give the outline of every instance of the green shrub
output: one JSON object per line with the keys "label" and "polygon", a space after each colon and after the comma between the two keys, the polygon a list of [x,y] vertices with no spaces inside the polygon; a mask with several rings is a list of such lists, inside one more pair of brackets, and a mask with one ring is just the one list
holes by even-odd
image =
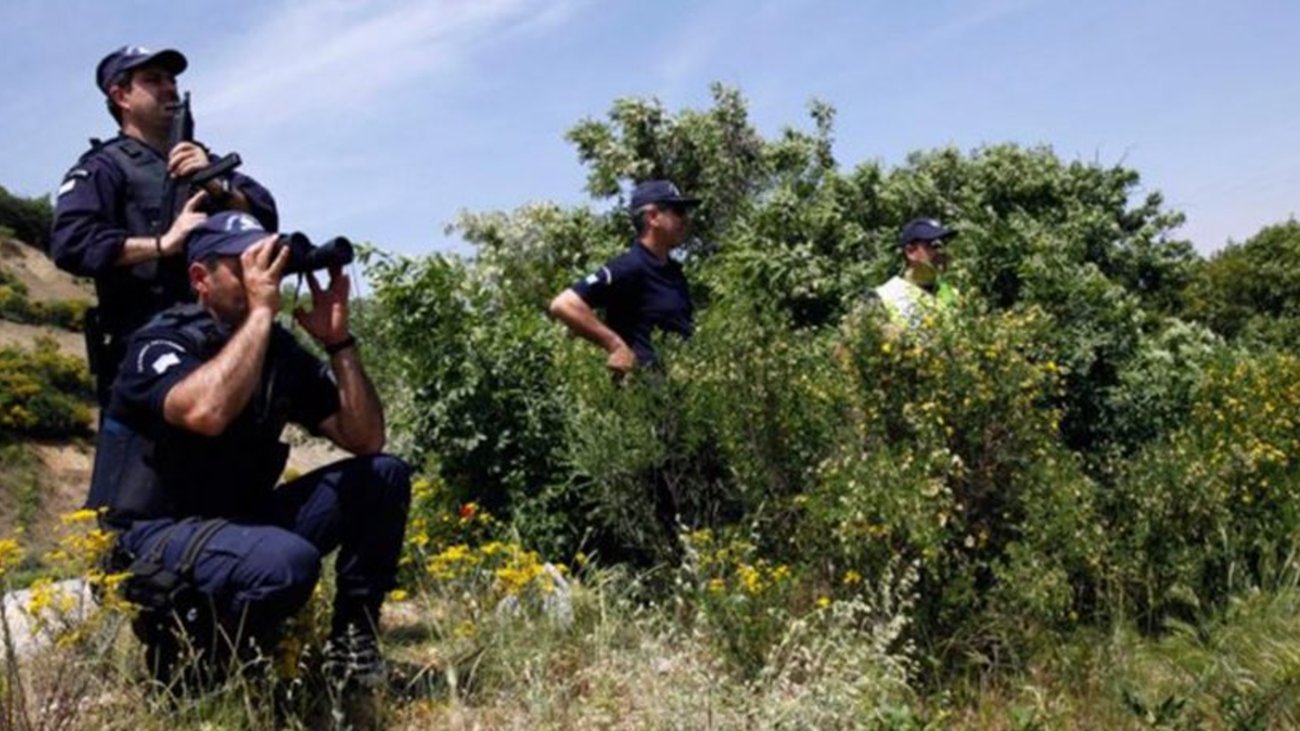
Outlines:
{"label": "green shrub", "polygon": [[88,434],[90,425],[90,410],[88,403],[92,395],[92,382],[82,359],[62,355],[53,340],[39,337],[32,351],[10,346],[0,347],[0,439],[10,439],[16,436],[59,437]]}
{"label": "green shrub", "polygon": [[26,243],[43,250],[48,248],[50,231],[52,227],[53,215],[53,205],[48,197],[25,198],[14,195],[0,185],[0,225],[10,230],[13,236]]}
{"label": "green shrub", "polygon": [[[792,598],[798,587],[798,582],[789,565],[774,563],[758,555],[756,546],[747,539],[716,534],[706,529],[684,535],[685,555],[675,597],[687,604],[711,630],[710,636],[721,641],[719,649],[742,672],[752,676],[761,671],[768,655],[794,617]],[[683,618],[688,622],[696,618],[687,612]]]}
{"label": "green shrub", "polygon": [[1060,412],[1051,406],[1062,381],[1059,365],[1044,356],[1045,334],[1056,324],[1039,310],[994,315],[970,308],[932,319],[922,330],[895,338],[881,316],[862,315],[846,332],[845,366],[852,379],[853,428],[822,466],[817,487],[807,495],[808,517],[801,534],[809,562],[822,561],[832,575],[875,576],[895,557],[918,561],[920,569],[917,629],[931,641],[985,631],[991,615],[1003,614],[1066,627],[1086,610],[1106,544],[1094,525],[1094,486],[1059,439]]}
{"label": "green shrub", "polygon": [[38,458],[28,445],[20,443],[0,443],[0,492],[8,496],[15,508],[15,517],[17,526],[23,529],[30,527],[40,507],[42,494]]}
{"label": "green shrub", "polygon": [[752,302],[725,300],[700,316],[696,335],[688,344],[667,339],[657,346],[661,367],[635,373],[627,381],[615,383],[586,344],[575,341],[557,358],[557,370],[569,378],[564,463],[569,473],[569,499],[561,502],[581,509],[571,517],[592,529],[607,552],[611,542],[623,552],[652,563],[677,561],[681,556],[678,532],[742,522],[755,537],[761,555],[787,558],[798,509],[794,499],[814,485],[818,467],[831,448],[845,418],[840,380],[831,356],[833,343],[826,333],[791,329],[787,313]]}
{"label": "green shrub", "polygon": [[[1257,354],[1264,339],[1214,332],[1218,321],[1182,317],[1215,300],[1188,282],[1206,273],[1189,244],[1172,236],[1182,219],[1127,168],[1061,160],[1050,148],[1003,145],[915,153],[894,168],[870,161],[842,171],[831,153],[833,110],[814,103],[810,130],[788,129],[768,139],[753,129],[739,93],[716,86],[710,108],[670,113],[654,100],[620,100],[603,120],[583,120],[569,135],[588,170],[588,191],[611,204],[604,211],[533,204],[508,213],[465,214],[457,227],[478,250],[478,258],[379,259],[369,267],[376,292],[365,317],[383,362],[376,365],[402,449],[440,476],[454,502],[483,502],[531,547],[557,559],[592,550],[603,560],[696,569],[695,607],[738,642],[727,654],[751,672],[770,646],[769,617],[797,617],[817,600],[848,601],[900,562],[917,573],[909,589],[909,631],[931,661],[1015,655],[1027,636],[1046,637],[1135,612],[1154,627],[1190,594],[1220,601],[1243,576],[1259,582],[1290,539],[1292,506],[1227,510],[1252,481],[1265,443],[1290,455],[1279,426],[1245,415],[1242,430],[1211,415],[1229,391],[1222,368],[1247,368],[1232,389],[1260,379],[1287,394],[1290,363]],[[598,351],[543,316],[548,299],[627,244],[629,232],[619,192],[647,177],[668,177],[702,200],[694,238],[681,249],[698,314],[692,340],[660,342],[661,365],[616,384]],[[961,309],[898,337],[862,299],[901,266],[894,236],[902,222],[926,213],[957,227],[950,277],[963,293]],[[749,567],[788,567],[789,584],[761,609],[712,601],[699,587],[734,578],[707,567],[680,537],[702,532],[742,549]],[[1268,464],[1267,480],[1290,480],[1289,463]],[[1277,267],[1289,271],[1290,249],[1282,246]],[[674,590],[663,580],[645,582],[654,593]]]}
{"label": "green shrub", "polygon": [[89,306],[88,302],[81,300],[75,300],[48,302],[32,302],[29,298],[29,291],[25,283],[4,269],[0,267],[0,318],[27,324],[46,324],[68,330],[79,331],[84,328],[85,313]]}
{"label": "green shrub", "polygon": [[1265,227],[1243,243],[1231,243],[1197,268],[1196,275],[1187,289],[1187,316],[1201,322],[1226,338],[1239,339],[1251,344],[1292,349],[1300,342],[1300,256],[1300,222],[1293,220]]}
{"label": "green shrub", "polygon": [[448,487],[459,500],[480,502],[495,513],[508,514],[511,504],[548,485],[557,467],[554,452],[562,431],[558,421],[560,402],[549,356],[560,335],[540,312],[497,307],[490,285],[475,278],[470,266],[452,257],[430,257],[422,260],[384,259],[376,261],[369,272],[376,284],[373,338],[376,351],[386,354],[384,367],[399,405],[393,412],[394,424],[408,434],[417,463],[436,462]]}
{"label": "green shrub", "polygon": [[1254,355],[1225,351],[1210,365],[1197,390],[1187,422],[1174,433],[1143,451],[1124,469],[1113,490],[1106,493],[1105,508],[1115,552],[1110,562],[1122,596],[1131,601],[1131,611],[1151,627],[1170,614],[1180,616],[1221,605],[1231,592],[1275,581],[1278,567],[1296,547],[1300,532],[1300,467],[1293,456],[1300,452],[1300,361],[1289,355]]}

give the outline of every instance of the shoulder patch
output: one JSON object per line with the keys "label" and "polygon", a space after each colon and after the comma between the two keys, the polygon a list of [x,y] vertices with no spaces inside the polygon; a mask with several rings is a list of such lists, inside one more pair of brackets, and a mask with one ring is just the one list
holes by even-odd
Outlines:
{"label": "shoulder patch", "polygon": [[602,281],[607,285],[612,283],[612,273],[608,267],[603,267],[598,271],[590,274],[584,279],[584,283],[590,286],[595,285]]}
{"label": "shoulder patch", "polygon": [[135,367],[136,372],[141,373],[152,371],[154,375],[160,375],[181,362],[178,353],[186,353],[185,349],[178,343],[168,340],[154,339],[144,344],[139,350],[136,358]]}
{"label": "shoulder patch", "polygon": [[90,172],[83,168],[75,168],[68,172],[58,190],[57,195],[61,196],[72,191],[75,187],[78,181],[89,178]]}

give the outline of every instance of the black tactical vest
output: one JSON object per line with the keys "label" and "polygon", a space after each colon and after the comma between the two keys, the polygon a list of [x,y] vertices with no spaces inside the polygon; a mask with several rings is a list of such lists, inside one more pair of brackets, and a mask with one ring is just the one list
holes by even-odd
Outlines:
{"label": "black tactical vest", "polygon": [[[106,334],[120,345],[120,341],[155,315],[177,303],[194,301],[189,285],[185,257],[174,256],[140,263],[131,267],[116,267],[96,278],[100,320]],[[93,148],[87,155],[100,154],[109,156],[126,177],[126,189],[120,198],[122,207],[119,212],[129,236],[155,236],[165,232],[159,230],[162,205],[167,178],[167,165],[164,157],[145,144],[128,136],[121,135]],[[178,205],[183,205],[183,198],[178,195]]]}

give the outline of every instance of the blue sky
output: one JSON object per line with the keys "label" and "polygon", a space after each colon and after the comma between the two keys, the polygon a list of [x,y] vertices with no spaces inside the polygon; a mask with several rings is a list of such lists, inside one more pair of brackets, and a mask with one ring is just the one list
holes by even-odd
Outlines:
{"label": "blue sky", "polygon": [[102,55],[122,44],[180,48],[191,60],[180,86],[193,92],[199,138],[220,151],[238,150],[247,170],[276,194],[285,226],[320,237],[341,234],[407,254],[465,248],[443,230],[459,210],[512,209],[529,201],[586,202],[584,172],[562,134],[582,117],[602,116],[618,96],[656,96],[672,109],[707,104],[710,81],[740,87],[760,131],[772,135],[786,125],[807,126],[807,101],[816,96],[838,108],[836,154],[844,168],[870,158],[896,165],[911,150],[1009,141],[1051,145],[1062,157],[1130,166],[1189,218],[1180,234],[1206,253],[1295,214],[1300,186],[1300,82],[1300,2],[968,0],[831,2],[822,0],[678,2],[472,0],[228,0],[221,2],[6,0],[0,8],[0,44],[9,71],[0,110],[0,184],[24,196],[52,192],[91,137],[114,132],[92,77]]}

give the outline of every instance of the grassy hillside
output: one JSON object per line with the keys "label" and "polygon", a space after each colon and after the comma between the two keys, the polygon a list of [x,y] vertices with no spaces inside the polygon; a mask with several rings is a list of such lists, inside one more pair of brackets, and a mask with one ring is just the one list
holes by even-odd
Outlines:
{"label": "grassy hillside", "polygon": [[23,533],[30,547],[22,564],[27,574],[33,574],[44,565],[40,554],[54,546],[54,527],[59,524],[59,516],[80,506],[89,479],[93,440],[94,408],[80,330],[83,314],[94,294],[88,284],[54,268],[42,252],[14,238],[8,230],[0,229],[0,537]]}

